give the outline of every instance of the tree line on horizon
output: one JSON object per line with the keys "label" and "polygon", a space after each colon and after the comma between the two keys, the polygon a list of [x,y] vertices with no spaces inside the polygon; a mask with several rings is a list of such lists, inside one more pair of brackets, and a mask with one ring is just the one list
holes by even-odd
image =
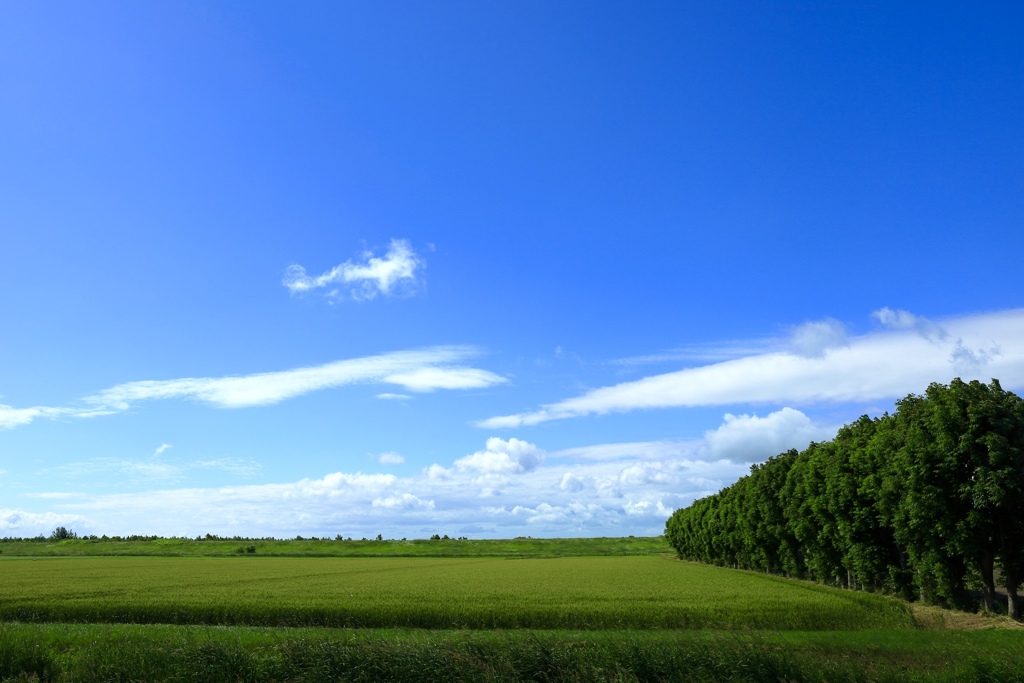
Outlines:
{"label": "tree line on horizon", "polygon": [[908,599],[962,609],[976,609],[972,588],[981,592],[981,607],[996,612],[996,578],[1007,590],[1007,614],[1016,619],[1022,618],[1018,591],[1024,581],[1024,399],[1002,389],[997,379],[988,384],[955,379],[948,385],[932,383],[923,396],[912,394],[897,402],[896,412],[875,418],[864,416],[840,429],[832,440],[785,452],[751,468],[751,473],[718,492],[675,512],[666,523],[666,537],[682,558],[723,566],[775,573],[855,589],[896,594]]}

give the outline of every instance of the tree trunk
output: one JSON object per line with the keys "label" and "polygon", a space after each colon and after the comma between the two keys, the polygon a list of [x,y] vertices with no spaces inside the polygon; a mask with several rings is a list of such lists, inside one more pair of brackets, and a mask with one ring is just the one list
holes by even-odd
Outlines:
{"label": "tree trunk", "polygon": [[901,570],[907,570],[906,558],[903,550],[899,544],[893,543],[897,551]]}
{"label": "tree trunk", "polygon": [[996,611],[994,573],[994,557],[993,553],[985,551],[979,557],[979,566],[983,585],[984,603],[986,611],[992,613]]}
{"label": "tree trunk", "polygon": [[1008,596],[1008,614],[1012,619],[1021,620],[1020,599],[1017,593],[1018,578],[1011,572],[1005,572],[1006,587]]}

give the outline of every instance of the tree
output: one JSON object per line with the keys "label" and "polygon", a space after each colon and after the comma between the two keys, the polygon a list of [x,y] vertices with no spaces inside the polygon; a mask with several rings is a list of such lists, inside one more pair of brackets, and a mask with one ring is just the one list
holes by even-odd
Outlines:
{"label": "tree", "polygon": [[881,590],[954,607],[972,607],[967,585],[981,583],[985,609],[995,610],[995,577],[999,571],[1007,588],[1007,614],[1020,620],[1022,608],[1018,592],[1024,583],[1024,399],[1003,390],[996,379],[988,385],[954,379],[949,385],[931,384],[923,396],[911,395],[897,402],[897,412],[875,419],[865,416],[841,429],[832,441],[810,444],[803,452],[790,451],[751,468],[750,474],[718,492],[673,513],[666,524],[666,536],[681,557],[721,565],[776,572],[870,590]]}

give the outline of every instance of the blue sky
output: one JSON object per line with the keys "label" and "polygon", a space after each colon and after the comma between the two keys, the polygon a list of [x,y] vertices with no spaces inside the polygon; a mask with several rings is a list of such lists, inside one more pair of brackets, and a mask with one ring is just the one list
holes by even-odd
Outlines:
{"label": "blue sky", "polygon": [[772,3],[19,3],[0,8],[0,536],[35,535],[62,523],[82,533],[405,536],[458,535],[477,537],[657,534],[671,510],[717,490],[776,452],[830,437],[844,422],[890,410],[897,398],[960,375],[1024,390],[1024,300],[1019,276],[1024,240],[1024,14],[1019,5]]}

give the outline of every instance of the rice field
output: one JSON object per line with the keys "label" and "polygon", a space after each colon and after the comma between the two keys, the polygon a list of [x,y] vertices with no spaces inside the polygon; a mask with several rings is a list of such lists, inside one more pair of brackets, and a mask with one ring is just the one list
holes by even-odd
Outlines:
{"label": "rice field", "polygon": [[[661,539],[609,539],[482,541],[261,541],[258,554],[236,552],[236,541],[172,539],[0,543],[0,682],[217,681],[501,681],[1015,681],[1024,683],[1024,628],[984,631],[928,630],[920,624],[951,624],[947,619],[921,620],[921,609],[891,598],[777,577],[680,561],[663,552]],[[964,615],[986,626],[1011,626],[1005,618]]]}
{"label": "rice field", "polygon": [[483,557],[524,558],[649,555],[676,553],[664,537],[608,537],[555,539],[522,537],[507,539],[385,539],[381,540],[324,538],[272,539],[232,539],[212,537],[190,538],[97,537],[57,540],[42,537],[30,539],[0,538],[0,558],[15,556],[194,556],[225,557],[243,554],[250,548],[259,556],[294,557]]}
{"label": "rice field", "polygon": [[893,599],[746,572],[737,572],[656,556],[535,559],[463,558],[374,558],[162,557],[5,559],[0,562],[0,620],[32,622],[96,622],[372,628],[495,629],[712,629],[851,630],[873,628],[912,628],[909,606]]}

